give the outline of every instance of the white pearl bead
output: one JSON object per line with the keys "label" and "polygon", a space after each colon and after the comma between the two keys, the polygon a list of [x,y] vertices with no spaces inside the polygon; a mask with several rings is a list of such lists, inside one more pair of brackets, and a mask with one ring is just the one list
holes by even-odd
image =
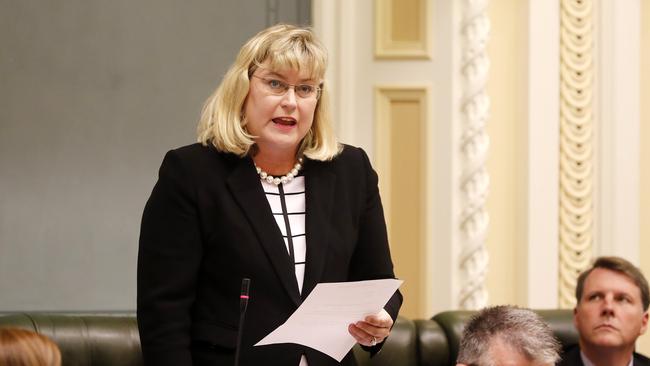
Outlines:
{"label": "white pearl bead", "polygon": [[262,180],[265,180],[267,183],[276,185],[283,184],[290,182],[297,176],[299,171],[302,167],[303,158],[301,156],[298,161],[290,172],[283,176],[279,177],[275,177],[270,175],[259,167],[255,165],[256,171]]}

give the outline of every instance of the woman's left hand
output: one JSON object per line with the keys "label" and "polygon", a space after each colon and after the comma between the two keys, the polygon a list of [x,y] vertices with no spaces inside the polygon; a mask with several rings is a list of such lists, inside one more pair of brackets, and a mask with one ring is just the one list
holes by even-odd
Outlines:
{"label": "woman's left hand", "polygon": [[348,330],[358,343],[362,345],[371,347],[383,342],[388,335],[393,324],[393,321],[390,315],[383,309],[375,315],[368,315],[363,321],[359,321],[348,326]]}

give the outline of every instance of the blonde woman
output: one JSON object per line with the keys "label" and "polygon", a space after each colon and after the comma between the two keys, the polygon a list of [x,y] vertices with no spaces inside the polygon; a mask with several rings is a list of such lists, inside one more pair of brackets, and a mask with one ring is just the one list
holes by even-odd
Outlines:
{"label": "blonde woman", "polygon": [[61,366],[61,357],[60,352],[56,344],[47,337],[28,330],[16,328],[0,328],[0,365],[5,366]]}
{"label": "blonde woman", "polygon": [[[145,365],[233,365],[238,334],[241,330],[240,365],[320,366],[340,364],[328,356],[298,344],[282,344],[259,347],[253,345],[288,319],[317,283],[364,280],[394,277],[376,175],[364,150],[339,144],[332,132],[324,74],[326,69],[326,51],[309,29],[279,24],[258,33],[245,44],[218,88],[205,104],[198,128],[198,143],[168,152],[163,161],[157,182],[145,207],[141,229],[138,271],[138,318]],[[348,332],[371,353],[377,352],[388,335],[401,305],[402,295],[397,291],[382,311],[348,326]],[[251,279],[250,298],[244,326],[239,330],[240,288],[243,278]],[[342,365],[356,365],[351,351],[342,361]]]}

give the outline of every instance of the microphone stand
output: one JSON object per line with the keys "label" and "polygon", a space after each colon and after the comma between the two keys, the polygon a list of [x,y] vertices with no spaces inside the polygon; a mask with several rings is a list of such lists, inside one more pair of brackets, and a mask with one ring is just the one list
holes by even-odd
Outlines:
{"label": "microphone stand", "polygon": [[237,337],[235,357],[234,366],[239,366],[239,362],[241,343],[242,339],[245,316],[249,299],[250,279],[248,278],[243,278],[242,280],[240,298],[240,312],[239,325]]}

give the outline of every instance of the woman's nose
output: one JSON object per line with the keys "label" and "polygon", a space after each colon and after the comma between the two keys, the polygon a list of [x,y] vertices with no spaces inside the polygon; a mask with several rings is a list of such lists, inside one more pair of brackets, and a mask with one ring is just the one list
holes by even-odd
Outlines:
{"label": "woman's nose", "polygon": [[296,95],[295,91],[294,86],[291,86],[284,95],[282,101],[282,106],[284,107],[295,108],[297,104]]}

